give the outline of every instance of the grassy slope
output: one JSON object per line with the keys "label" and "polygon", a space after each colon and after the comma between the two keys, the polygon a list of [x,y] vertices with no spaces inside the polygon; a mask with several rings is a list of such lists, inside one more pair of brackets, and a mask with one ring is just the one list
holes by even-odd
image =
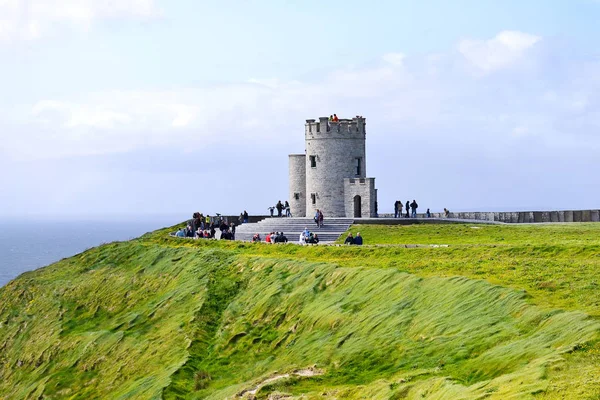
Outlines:
{"label": "grassy slope", "polygon": [[[379,246],[349,247],[302,247],[177,240],[160,231],[135,241],[103,246],[21,277],[0,290],[0,398],[35,398],[42,394],[49,398],[223,398],[247,389],[274,372],[315,365],[327,371],[324,376],[277,381],[259,390],[259,398],[274,390],[307,397],[368,398],[465,398],[490,397],[597,398],[600,394],[599,318],[600,296],[597,274],[600,261],[600,224],[575,224],[571,225],[517,226],[420,225],[399,227],[359,226],[367,243],[383,243]],[[415,243],[426,247],[404,248]],[[450,247],[427,247],[446,243]]]}

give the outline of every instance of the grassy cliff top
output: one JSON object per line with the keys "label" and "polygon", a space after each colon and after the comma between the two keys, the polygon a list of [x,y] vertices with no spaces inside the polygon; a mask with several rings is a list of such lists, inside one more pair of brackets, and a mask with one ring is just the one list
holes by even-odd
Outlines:
{"label": "grassy cliff top", "polygon": [[0,398],[146,399],[241,398],[358,398],[381,399],[420,398],[444,399],[497,398],[600,398],[600,293],[598,274],[600,263],[600,224],[562,224],[558,225],[463,225],[357,226],[367,246],[320,246],[274,245],[172,238],[166,234],[174,228],[156,231],[129,242],[107,244],[22,276],[0,289]]}

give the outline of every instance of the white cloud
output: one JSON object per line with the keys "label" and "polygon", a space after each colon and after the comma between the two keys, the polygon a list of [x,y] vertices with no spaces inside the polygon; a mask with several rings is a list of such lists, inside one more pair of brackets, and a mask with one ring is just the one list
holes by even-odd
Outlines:
{"label": "white cloud", "polygon": [[[540,146],[560,147],[561,143],[577,137],[597,126],[600,107],[596,93],[600,88],[600,80],[590,79],[599,72],[585,63],[567,66],[563,72],[543,63],[534,63],[537,69],[516,70],[509,78],[496,74],[473,75],[461,68],[462,54],[446,53],[408,59],[400,54],[385,54],[377,65],[332,71],[319,80],[307,82],[275,79],[253,79],[247,82],[209,87],[168,90],[116,90],[41,101],[6,111],[5,120],[13,120],[20,131],[19,135],[9,134],[10,129],[0,129],[4,149],[14,157],[27,158],[61,157],[67,155],[105,154],[161,146],[177,148],[199,148],[217,143],[271,143],[276,135],[278,145],[301,143],[302,136],[292,133],[302,131],[303,120],[334,113],[348,117],[360,114],[369,118],[369,126],[375,126],[379,138],[390,134],[389,143],[403,142],[402,135],[415,136],[433,143],[460,141],[466,146],[501,155],[507,148],[522,140],[535,137]],[[537,54],[524,51],[540,40],[532,35],[503,32],[487,42],[487,48],[500,47],[518,53],[521,60],[528,60]],[[508,65],[506,59],[484,63],[488,71]],[[600,138],[586,138],[585,148],[599,147]],[[538,84],[546,76],[550,77],[545,85]],[[571,145],[579,147],[580,141],[570,140]],[[557,73],[565,74],[557,80]]]}
{"label": "white cloud", "polygon": [[152,0],[0,0],[0,41],[36,40],[55,29],[61,25],[87,30],[98,20],[120,18],[150,18],[160,13]]}
{"label": "white cloud", "polygon": [[392,65],[397,66],[402,66],[406,57],[404,54],[400,53],[388,53],[383,55],[382,59],[386,62]]}
{"label": "white cloud", "polygon": [[488,73],[509,67],[521,60],[525,52],[541,40],[541,37],[521,32],[513,31],[503,31],[493,38],[489,40],[471,40],[469,39],[461,41],[458,46],[459,51],[466,59],[470,63],[475,67],[484,73]]}

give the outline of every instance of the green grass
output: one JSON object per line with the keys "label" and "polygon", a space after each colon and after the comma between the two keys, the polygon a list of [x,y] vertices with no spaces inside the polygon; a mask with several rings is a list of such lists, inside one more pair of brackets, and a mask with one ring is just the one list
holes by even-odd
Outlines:
{"label": "green grass", "polygon": [[34,272],[27,273],[0,289],[0,398],[111,398],[224,399],[251,388],[272,375],[314,365],[325,372],[321,376],[280,379],[262,387],[256,395],[264,399],[274,392],[305,398],[433,399],[508,398],[598,398],[600,391],[600,294],[598,275],[600,264],[600,224],[566,224],[558,225],[465,225],[355,226],[365,239],[366,246],[310,246],[251,244],[170,238],[163,229],[130,242],[104,245]]}

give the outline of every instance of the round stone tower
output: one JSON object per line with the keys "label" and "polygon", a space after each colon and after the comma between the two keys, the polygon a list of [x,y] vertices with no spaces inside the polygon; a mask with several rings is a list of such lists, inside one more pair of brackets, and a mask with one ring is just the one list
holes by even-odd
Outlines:
{"label": "round stone tower", "polygon": [[346,213],[344,189],[344,178],[358,179],[366,177],[366,154],[365,150],[366,122],[364,118],[342,119],[338,122],[329,122],[327,117],[321,117],[318,122],[313,119],[306,120],[305,131],[306,154],[305,158],[306,190],[306,216],[312,217],[317,209],[321,209],[326,217],[346,217]]}
{"label": "round stone tower", "polygon": [[289,154],[289,202],[292,214],[295,217],[306,217],[306,156],[303,154]]}

